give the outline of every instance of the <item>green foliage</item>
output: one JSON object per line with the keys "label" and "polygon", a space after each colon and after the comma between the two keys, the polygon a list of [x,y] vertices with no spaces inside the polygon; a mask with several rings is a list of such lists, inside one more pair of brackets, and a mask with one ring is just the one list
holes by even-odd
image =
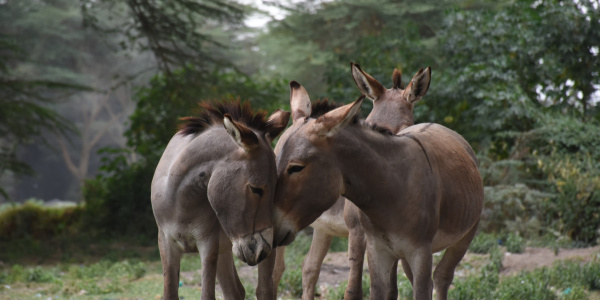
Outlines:
{"label": "green foliage", "polygon": [[498,241],[497,237],[493,234],[489,234],[480,232],[474,238],[469,247],[469,251],[474,253],[485,254],[490,253],[490,251],[498,246]]}
{"label": "green foliage", "polygon": [[180,271],[184,272],[193,271],[197,271],[201,270],[201,262],[200,255],[197,253],[193,253],[189,254],[184,254],[182,257],[180,264]]}
{"label": "green foliage", "polygon": [[330,245],[329,250],[331,252],[347,252],[348,250],[348,238],[338,237],[334,236]]}
{"label": "green foliage", "polygon": [[454,5],[465,1],[447,1],[443,2],[426,0],[415,3],[392,1],[377,1],[350,0],[352,1],[334,1],[318,3],[307,1],[286,7],[290,13],[284,20],[269,22],[269,31],[259,37],[265,65],[262,69],[277,77],[281,76],[298,81],[305,86],[313,98],[325,96],[340,102],[347,102],[355,99],[360,95],[350,75],[349,61],[359,62],[376,79],[389,78],[383,82],[390,86],[390,77],[394,66],[416,73],[419,68],[432,64],[436,57],[433,53],[435,49],[436,32],[442,25],[444,11]]}
{"label": "green foliage", "polygon": [[578,154],[566,157],[553,154],[544,159],[539,161],[542,170],[548,174],[549,180],[556,192],[557,196],[554,202],[548,204],[547,222],[551,224],[569,236],[573,240],[584,244],[597,243],[598,235],[598,228],[600,228],[600,184],[600,162],[589,154]]}
{"label": "green foliage", "polygon": [[29,200],[21,205],[10,205],[0,211],[0,241],[26,237],[38,239],[48,239],[66,235],[71,235],[79,231],[84,211],[83,207],[79,206],[58,208],[45,207],[39,201]]}
{"label": "green foliage", "polygon": [[193,69],[181,69],[169,76],[157,76],[152,79],[148,87],[140,89],[136,94],[137,102],[136,110],[130,118],[131,122],[129,129],[125,134],[128,140],[128,145],[145,158],[159,158],[164,148],[177,129],[178,118],[191,115],[197,108],[197,103],[204,101],[218,101],[224,99],[235,99],[248,100],[254,109],[263,109],[274,110],[278,108],[287,106],[288,93],[286,85],[282,80],[264,81],[254,79],[237,72],[217,69],[211,72]]}
{"label": "green foliage", "polygon": [[398,291],[399,299],[404,300],[409,300],[413,299],[413,289],[411,284],[407,277],[402,273],[398,274],[397,279]]}
{"label": "green foliage", "polygon": [[[31,58],[24,55],[23,45],[16,43],[17,38],[12,36],[5,36],[5,32],[0,32],[0,82],[0,177],[10,173],[18,175],[32,175],[33,171],[30,166],[18,157],[20,147],[32,142],[33,138],[40,138],[44,142],[48,141],[47,133],[62,135],[74,131],[73,124],[68,120],[49,107],[56,102],[63,96],[59,92],[73,91],[82,87],[62,82],[47,80],[37,77],[23,78],[22,74],[16,74],[13,68],[19,63],[23,63]],[[0,196],[9,199],[8,192],[0,186]],[[7,11],[3,9],[0,13],[0,19],[5,20],[3,16]]]}
{"label": "green foliage", "polygon": [[[66,270],[64,277],[62,278],[63,284],[62,294],[66,296],[72,296],[84,290],[90,295],[101,295],[113,292],[122,292],[129,281],[138,279],[145,275],[146,271],[146,267],[144,263],[140,262],[132,262],[128,261],[114,262],[104,260],[88,266],[72,266]],[[101,280],[105,278],[109,280]]]}
{"label": "green foliage", "polygon": [[300,298],[302,295],[302,271],[301,266],[293,265],[286,265],[286,269],[279,284],[279,291],[286,293],[288,293],[291,297],[296,298]]}
{"label": "green foliage", "polygon": [[146,238],[156,238],[157,231],[149,200],[149,185],[153,176],[154,166],[138,162],[128,165],[120,162],[125,160],[121,151],[110,151],[116,156],[105,158],[106,166],[115,168],[110,170],[114,175],[109,177],[99,176],[95,179],[86,181],[84,189],[84,196],[86,200],[86,206],[84,223],[87,229],[110,236],[124,236],[128,235],[139,236]]}
{"label": "green foliage", "polygon": [[505,245],[508,252],[513,253],[523,253],[525,246],[525,240],[520,236],[518,234],[510,233],[506,239]]}
{"label": "green foliage", "polygon": [[470,275],[463,279],[454,279],[454,288],[449,291],[449,298],[456,299],[571,299],[587,299],[588,291],[598,289],[600,263],[598,261],[596,256],[591,262],[583,263],[579,261],[562,261],[549,268],[545,267],[529,272],[523,272],[517,275],[503,277],[500,281],[499,274],[501,268],[501,258],[503,254],[497,249],[490,254],[491,261],[481,269],[478,274]]}
{"label": "green foliage", "polygon": [[85,24],[96,29],[101,33],[108,34],[117,32],[122,34],[121,48],[151,50],[161,70],[167,73],[188,65],[194,65],[204,67],[215,63],[228,64],[228,61],[221,61],[217,54],[225,47],[214,35],[213,28],[217,25],[232,28],[239,26],[244,18],[245,11],[240,4],[227,0],[208,0],[200,2],[189,0],[157,1],[140,1],[106,0],[97,1],[85,0],[81,4]]}
{"label": "green foliage", "polygon": [[[347,279],[338,285],[332,290],[330,290],[328,294],[326,299],[336,300],[339,299],[344,299],[345,292],[347,288],[348,284]],[[370,292],[370,277],[368,272],[363,272],[362,279],[362,284],[363,298],[369,298]],[[412,298],[412,292],[411,294],[411,300]],[[403,277],[402,275],[399,276]]]}
{"label": "green foliage", "polygon": [[0,278],[0,283],[6,283],[25,282],[48,283],[56,283],[60,282],[58,278],[60,270],[54,269],[49,269],[43,268],[39,266],[29,268],[25,268],[18,264],[12,266],[8,272],[4,272]]}
{"label": "green foliage", "polygon": [[534,276],[530,273],[525,273],[518,276],[508,278],[502,282],[495,294],[498,299],[555,299],[556,296],[545,281],[540,282],[539,279]]}
{"label": "green foliage", "polygon": [[485,232],[494,232],[499,233],[505,230],[512,231],[516,231],[525,236],[538,236],[542,230],[541,220],[545,217],[542,208],[544,204],[553,200],[552,194],[545,193],[534,190],[521,183],[513,185],[498,185],[489,187],[485,187],[485,196],[483,216],[479,228]]}
{"label": "green foliage", "polygon": [[346,281],[341,282],[341,283],[331,290],[330,290],[328,294],[327,299],[331,300],[335,300],[344,299],[345,290],[346,290],[348,283],[347,279]]}
{"label": "green foliage", "polygon": [[295,241],[286,247],[285,260],[286,269],[279,284],[278,288],[281,293],[286,293],[294,298],[298,298],[302,296],[302,263],[310,248],[311,242],[311,237],[304,231],[300,231],[296,236]]}

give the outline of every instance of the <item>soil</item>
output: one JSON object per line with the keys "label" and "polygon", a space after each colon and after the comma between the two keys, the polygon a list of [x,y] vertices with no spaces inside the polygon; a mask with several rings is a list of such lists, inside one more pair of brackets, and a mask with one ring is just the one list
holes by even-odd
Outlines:
{"label": "soil", "polygon": [[[578,259],[582,261],[588,261],[595,257],[600,257],[600,246],[595,247],[574,249],[560,249],[557,255],[551,248],[544,248],[528,247],[520,254],[505,252],[503,262],[503,269],[500,274],[504,276],[514,274],[526,270],[531,270],[545,266],[550,266],[556,261],[570,259]],[[347,252],[335,252],[326,254],[321,270],[318,284],[319,290],[324,291],[337,286],[347,280],[349,269],[347,262]],[[477,270],[487,262],[489,255],[483,254],[479,254],[467,253],[456,270],[455,276],[458,278],[465,276],[471,272]],[[244,265],[242,265],[237,268],[239,276],[246,286],[251,286],[255,287],[257,282],[257,268]],[[199,282],[199,270],[191,272],[183,272],[180,274],[190,282],[194,278]],[[441,258],[441,254],[436,254],[434,258],[434,264],[438,262]],[[368,273],[368,267],[366,258],[363,272]],[[404,276],[401,268],[399,265],[398,276]]]}
{"label": "soil", "polygon": [[[595,247],[572,249],[560,249],[557,255],[551,248],[545,248],[527,247],[523,253],[518,254],[506,252],[503,261],[503,269],[500,275],[510,275],[525,270],[531,270],[545,266],[551,266],[556,260],[575,259],[580,259],[583,261],[589,261],[595,256],[600,256],[600,246]],[[349,269],[347,262],[347,252],[335,252],[326,254],[320,273],[318,286],[336,286],[347,280]],[[466,269],[475,269],[486,262],[488,255],[484,255],[468,253],[467,254],[457,269],[456,277],[466,276]],[[244,282],[251,282],[254,286],[256,283],[256,269],[248,266],[241,266],[238,270],[240,276]],[[366,258],[364,272],[369,272]],[[403,273],[399,265],[399,276]]]}

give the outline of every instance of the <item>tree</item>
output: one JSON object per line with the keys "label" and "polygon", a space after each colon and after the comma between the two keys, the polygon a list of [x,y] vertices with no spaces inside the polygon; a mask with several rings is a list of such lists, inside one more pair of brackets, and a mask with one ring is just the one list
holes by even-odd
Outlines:
{"label": "tree", "polygon": [[[435,104],[444,108],[444,115],[438,115],[437,119],[447,119],[466,131],[471,130],[463,126],[468,124],[476,135],[481,136],[483,132],[496,132],[509,129],[522,131],[532,129],[532,117],[525,106],[530,105],[541,110],[558,110],[564,112],[579,112],[584,121],[597,116],[598,107],[593,104],[599,100],[594,98],[600,83],[596,68],[599,62],[597,43],[600,39],[599,7],[588,2],[558,1],[519,1],[498,11],[476,11],[466,12],[456,11],[447,18],[446,29],[441,34],[445,36],[442,49],[448,63],[448,72],[442,76],[445,98]],[[475,123],[466,123],[466,119]]]}
{"label": "tree", "polygon": [[[53,100],[52,105],[45,107],[64,120],[68,120],[74,130],[68,134],[49,137],[58,142],[42,146],[32,143],[22,147],[19,156],[33,165],[36,172],[15,180],[13,197],[21,199],[33,196],[43,198],[80,199],[80,189],[84,179],[94,174],[101,160],[94,154],[100,147],[125,145],[123,134],[127,114],[132,111],[133,103],[124,93],[130,93],[135,79],[144,78],[136,76],[145,66],[139,62],[148,59],[148,55],[140,54],[133,56],[131,52],[117,50],[114,37],[103,39],[88,28],[83,28],[81,11],[77,1],[69,0],[35,1],[25,0],[8,2],[3,5],[0,32],[15,37],[20,49],[28,49],[26,58],[11,61],[11,69],[15,76],[29,80],[41,80],[65,83],[75,86],[86,86],[86,89],[73,90],[61,100],[53,99],[57,95],[45,94],[45,98]],[[128,54],[135,58],[127,58]]]}
{"label": "tree", "polygon": [[[206,0],[202,1],[186,0],[157,1],[137,0],[104,0],[100,1],[82,0],[82,9],[86,24],[104,33],[117,33],[123,37],[122,47],[144,51],[149,50],[153,53],[160,70],[168,74],[172,73],[176,69],[189,66],[204,68],[213,64],[223,64],[229,63],[213,53],[215,46],[220,49],[224,46],[220,41],[208,32],[208,28],[219,26],[235,27],[240,25],[244,17],[244,7],[228,0]],[[109,15],[108,19],[112,20],[112,15],[120,16],[119,22],[108,24],[97,15]]]}
{"label": "tree", "polygon": [[[33,174],[30,166],[18,158],[18,149],[36,137],[43,137],[48,132],[63,135],[74,130],[73,125],[67,120],[49,108],[46,104],[55,102],[56,92],[63,92],[67,89],[80,88],[76,86],[45,80],[25,79],[17,77],[10,71],[15,63],[26,58],[22,55],[23,51],[9,38],[3,37],[0,41],[0,165],[0,177],[8,175],[18,175]],[[9,198],[7,190],[0,186],[0,193],[5,199]],[[50,96],[54,92],[55,98]]]}

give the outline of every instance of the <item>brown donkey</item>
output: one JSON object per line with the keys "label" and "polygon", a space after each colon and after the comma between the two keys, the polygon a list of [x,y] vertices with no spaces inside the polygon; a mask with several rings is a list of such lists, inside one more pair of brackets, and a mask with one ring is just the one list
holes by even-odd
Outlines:
{"label": "brown donkey", "polygon": [[[256,265],[271,253],[273,239],[272,216],[273,197],[277,178],[274,154],[270,146],[271,141],[287,126],[289,113],[277,109],[266,121],[264,112],[253,113],[248,102],[242,104],[238,101],[212,105],[202,104],[204,111],[197,117],[183,118],[186,122],[168,144],[156,169],[151,188],[151,199],[154,215],[159,229],[158,240],[164,275],[164,299],[178,299],[178,290],[180,259],[183,253],[200,252],[202,266],[202,299],[215,299],[215,277],[218,277],[225,299],[244,299],[245,293],[234,266],[232,252],[249,265]],[[256,294],[261,298],[270,299],[274,298],[271,276],[262,279]]]}
{"label": "brown donkey", "polygon": [[[296,232],[309,225],[334,204],[341,193],[360,209],[360,222],[366,234],[371,284],[371,299],[397,299],[396,268],[398,259],[402,259],[403,267],[413,286],[415,299],[431,299],[433,285],[437,288],[437,299],[445,299],[457,265],[464,255],[475,233],[483,204],[483,187],[475,156],[469,144],[457,133],[437,124],[420,124],[406,128],[398,135],[390,135],[388,130],[361,124],[356,116],[364,97],[341,108],[321,107],[311,113],[310,101],[305,89],[293,81],[291,100],[293,125],[280,138],[276,152],[278,180],[275,198],[275,244],[288,245],[295,237]],[[434,272],[434,283],[431,279],[432,253],[445,250],[445,254]]]}
{"label": "brown donkey", "polygon": [[[354,204],[343,197],[339,197],[333,206],[326,211],[310,225],[314,230],[310,249],[302,264],[302,299],[315,299],[315,290],[323,260],[329,249],[333,236],[348,237],[348,261],[350,269],[347,285],[344,296],[346,300],[363,298],[362,283],[362,272],[366,243],[364,232],[359,221],[359,210]],[[431,80],[431,71],[429,67],[425,70],[421,69],[412,79],[405,90],[401,78],[401,72],[395,68],[393,72],[393,85],[392,89],[386,89],[373,77],[361,70],[360,65],[351,62],[351,72],[358,89],[374,102],[373,109],[367,118],[365,122],[389,129],[392,133],[397,133],[403,129],[414,124],[412,111],[415,103],[426,94]],[[275,269],[275,285],[277,285],[285,267],[283,257],[285,247],[280,247],[277,251],[277,265]]]}

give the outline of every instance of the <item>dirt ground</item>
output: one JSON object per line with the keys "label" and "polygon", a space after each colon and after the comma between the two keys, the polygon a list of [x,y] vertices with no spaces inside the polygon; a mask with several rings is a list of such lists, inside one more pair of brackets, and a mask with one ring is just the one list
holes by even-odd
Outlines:
{"label": "dirt ground", "polygon": [[[600,256],[600,246],[595,247],[575,249],[561,249],[557,255],[549,248],[543,248],[527,247],[523,253],[519,254],[510,253],[506,252],[503,261],[503,266],[502,275],[507,275],[517,273],[523,270],[531,270],[545,266],[551,266],[556,260],[575,259],[580,259],[584,261],[590,260],[595,256]],[[324,260],[319,278],[319,286],[323,289],[336,286],[346,280],[348,275],[349,269],[347,262],[347,252],[335,252],[333,253],[328,253]],[[466,275],[469,270],[475,270],[486,262],[488,255],[483,255],[468,253],[463,260],[457,269],[456,273],[456,277],[461,277]],[[243,281],[251,284],[255,286],[256,282],[256,269],[248,266],[241,266],[238,270],[239,274]],[[365,265],[364,272],[368,272],[368,266],[365,258]],[[399,267],[399,277],[402,274],[401,267]]]}

